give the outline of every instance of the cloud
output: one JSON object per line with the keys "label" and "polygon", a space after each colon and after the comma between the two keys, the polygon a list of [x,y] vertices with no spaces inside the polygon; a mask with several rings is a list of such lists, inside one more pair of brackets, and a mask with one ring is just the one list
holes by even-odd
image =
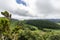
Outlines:
{"label": "cloud", "polygon": [[37,10],[39,14],[43,14],[45,16],[42,18],[60,18],[60,1],[58,0],[38,0],[36,3]]}
{"label": "cloud", "polygon": [[[25,6],[21,4],[16,3],[16,0],[0,0],[0,12],[5,10],[9,11],[9,14],[10,12],[13,16],[11,17],[14,18],[21,19],[19,18],[24,19],[33,19],[31,18],[35,19],[39,19],[52,18],[60,18],[60,1],[58,0],[22,0],[26,2],[27,6]],[[1,14],[0,13],[0,15],[1,15]]]}
{"label": "cloud", "polygon": [[39,0],[38,2],[37,0],[36,7],[37,5],[37,10],[42,13],[46,13],[44,14],[49,13],[53,12],[53,9],[48,0],[42,0],[44,1]]}

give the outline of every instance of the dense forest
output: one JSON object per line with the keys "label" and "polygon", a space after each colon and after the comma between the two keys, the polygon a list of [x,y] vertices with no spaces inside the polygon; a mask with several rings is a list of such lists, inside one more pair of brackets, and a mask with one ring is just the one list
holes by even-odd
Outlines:
{"label": "dense forest", "polygon": [[60,25],[56,23],[46,20],[20,20],[12,19],[11,17],[12,15],[6,11],[0,13],[5,17],[0,17],[0,40],[60,40]]}

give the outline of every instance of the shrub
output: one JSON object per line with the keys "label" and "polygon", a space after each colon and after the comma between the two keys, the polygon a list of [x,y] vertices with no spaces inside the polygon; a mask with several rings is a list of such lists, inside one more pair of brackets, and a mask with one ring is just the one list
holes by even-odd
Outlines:
{"label": "shrub", "polygon": [[43,37],[39,34],[38,33],[33,31],[33,32],[30,30],[23,30],[22,33],[21,31],[18,39],[21,40],[43,40]]}
{"label": "shrub", "polygon": [[49,37],[48,36],[47,40],[60,40],[60,35],[53,35]]}

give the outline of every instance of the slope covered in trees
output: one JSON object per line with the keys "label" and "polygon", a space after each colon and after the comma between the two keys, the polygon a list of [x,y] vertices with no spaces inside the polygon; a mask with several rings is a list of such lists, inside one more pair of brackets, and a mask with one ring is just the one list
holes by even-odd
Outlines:
{"label": "slope covered in trees", "polygon": [[44,28],[55,29],[60,29],[60,25],[57,24],[53,22],[46,20],[28,20],[27,19],[26,24],[33,25],[39,28],[39,29]]}

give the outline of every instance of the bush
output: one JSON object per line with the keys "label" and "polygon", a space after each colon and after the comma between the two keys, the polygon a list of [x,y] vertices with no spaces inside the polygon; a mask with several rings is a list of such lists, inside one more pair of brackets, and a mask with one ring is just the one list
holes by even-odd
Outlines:
{"label": "bush", "polygon": [[0,18],[0,29],[2,32],[6,32],[9,31],[10,22],[9,21],[7,18]]}
{"label": "bush", "polygon": [[30,30],[24,30],[22,31],[21,31],[18,39],[21,40],[43,40],[43,37],[39,34],[38,33],[33,31],[33,32]]}
{"label": "bush", "polygon": [[60,35],[53,35],[49,37],[48,36],[47,40],[60,40]]}

